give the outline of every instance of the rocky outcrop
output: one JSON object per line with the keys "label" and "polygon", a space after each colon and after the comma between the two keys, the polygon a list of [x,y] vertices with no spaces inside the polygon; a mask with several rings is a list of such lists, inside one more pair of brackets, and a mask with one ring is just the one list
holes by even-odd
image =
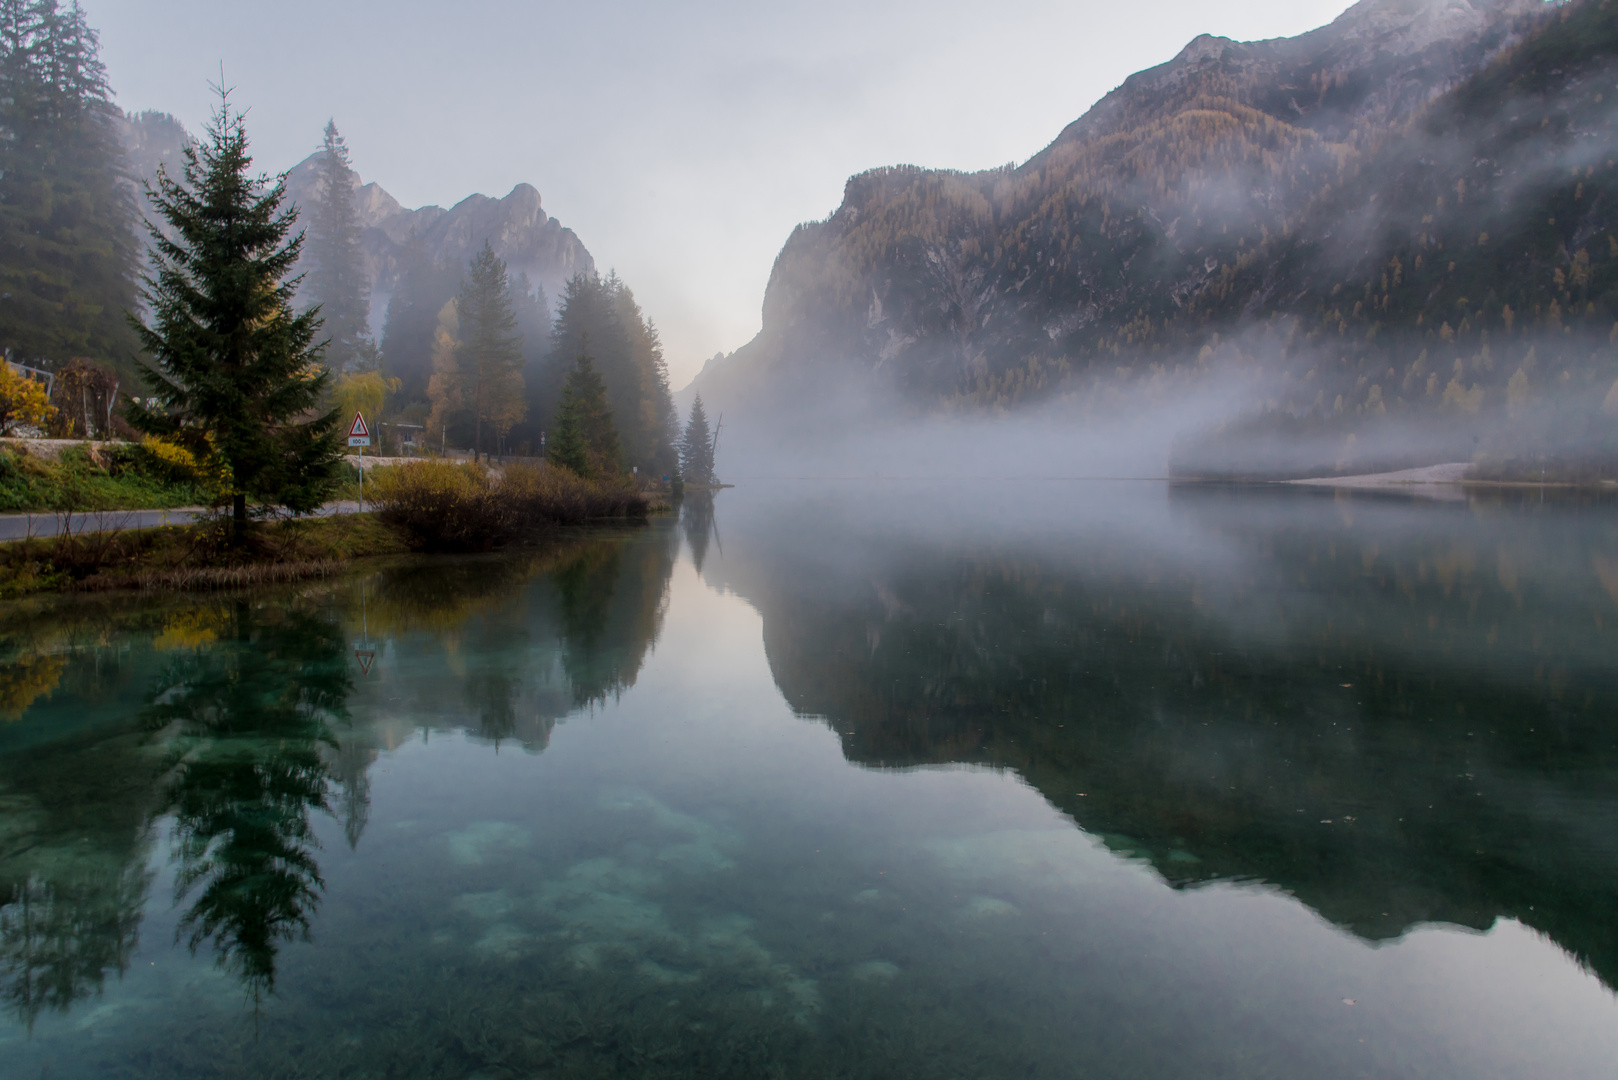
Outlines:
{"label": "rocky outcrop", "polygon": [[[487,241],[506,262],[512,278],[522,272],[554,298],[571,275],[595,270],[593,257],[574,233],[544,211],[539,191],[523,182],[502,199],[474,193],[447,209],[434,205],[407,209],[375,182],[361,183],[356,176],[356,201],[366,259],[371,275],[374,331],[380,332],[380,315],[397,283],[409,244],[418,243],[427,258],[464,266]],[[313,154],[293,168],[286,179],[289,197],[298,205],[308,205],[316,198],[317,158]]]}

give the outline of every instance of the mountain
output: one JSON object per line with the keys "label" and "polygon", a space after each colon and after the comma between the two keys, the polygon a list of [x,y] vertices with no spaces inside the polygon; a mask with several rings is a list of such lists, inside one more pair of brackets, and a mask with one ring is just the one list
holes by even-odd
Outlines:
{"label": "mountain", "polygon": [[[375,182],[363,183],[355,176],[358,216],[363,229],[362,244],[371,278],[372,331],[380,337],[383,314],[401,272],[406,246],[415,238],[427,258],[464,268],[486,240],[492,243],[495,253],[507,261],[512,279],[522,272],[554,298],[571,275],[596,269],[593,258],[577,236],[543,209],[540,192],[524,182],[500,200],[474,193],[447,209],[434,205],[408,209]],[[192,139],[180,121],[167,114],[148,111],[125,117],[124,138],[130,172],[139,180],[150,182],[161,163],[173,175],[179,175],[182,148]],[[314,203],[318,175],[314,153],[287,173],[287,194],[292,203],[303,208]],[[147,218],[151,217],[149,205],[140,207]]]}
{"label": "mountain", "polygon": [[[383,314],[403,268],[406,246],[415,238],[429,258],[464,268],[487,240],[506,263],[513,281],[522,272],[552,296],[559,296],[566,280],[576,274],[595,271],[594,259],[573,231],[545,212],[539,191],[523,182],[501,199],[474,193],[447,209],[435,205],[406,209],[375,182],[361,184],[356,176],[358,216],[363,229],[362,244],[370,271],[374,331],[380,335]],[[288,196],[299,206],[312,204],[316,195],[317,155],[312,155],[290,170],[287,181]]]}
{"label": "mountain", "polygon": [[1384,418],[1432,413],[1452,420],[1452,444],[1425,453],[1471,452],[1482,417],[1557,411],[1570,393],[1603,402],[1615,375],[1606,351],[1618,319],[1618,236],[1612,231],[1618,142],[1618,23],[1611,0],[1362,0],[1329,25],[1294,38],[1247,43],[1200,36],[1168,63],[1132,76],[1021,166],[971,173],[897,166],[850,178],[841,205],[829,218],[794,229],[771,272],[760,335],[733,355],[711,362],[690,389],[732,415],[805,415],[809,403],[875,396],[886,414],[1010,407],[1122,387],[1190,386],[1215,371],[1246,381],[1252,406],[1314,419],[1341,439]]}

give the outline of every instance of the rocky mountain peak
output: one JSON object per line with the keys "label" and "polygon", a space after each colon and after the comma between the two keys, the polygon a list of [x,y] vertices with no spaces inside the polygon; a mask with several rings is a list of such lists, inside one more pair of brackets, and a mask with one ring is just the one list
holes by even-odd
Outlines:
{"label": "rocky mountain peak", "polygon": [[[430,259],[464,266],[487,241],[506,263],[513,278],[523,274],[555,298],[568,278],[577,273],[594,271],[594,259],[574,233],[545,212],[540,192],[529,183],[519,183],[502,199],[474,193],[447,209],[434,205],[408,209],[375,182],[362,183],[356,174],[356,206],[362,230],[362,243],[372,278],[373,324],[377,324],[402,270],[406,246],[416,242]],[[318,157],[316,153],[292,168],[287,179],[288,196],[300,206],[310,206],[318,192]]]}

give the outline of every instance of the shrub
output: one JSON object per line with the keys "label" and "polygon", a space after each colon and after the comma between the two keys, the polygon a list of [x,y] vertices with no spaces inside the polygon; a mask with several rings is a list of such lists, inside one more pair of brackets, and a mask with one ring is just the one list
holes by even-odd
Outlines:
{"label": "shrub", "polygon": [[0,451],[0,512],[92,511],[164,507],[205,503],[212,500],[211,488],[193,475],[148,452],[147,446],[115,445],[94,447],[84,444],[64,448],[54,461],[7,448]]}
{"label": "shrub", "polygon": [[640,519],[646,517],[650,506],[649,499],[624,481],[587,480],[567,469],[549,466],[511,465],[506,468],[499,489],[508,498],[523,508],[524,525],[530,528],[548,525],[581,524],[591,520],[622,518]]}
{"label": "shrub", "polygon": [[565,468],[510,465],[499,476],[481,465],[421,462],[375,469],[368,474],[367,493],[382,520],[405,531],[413,547],[431,551],[484,551],[503,546],[528,533],[550,526],[581,523],[602,518],[644,518],[649,510],[648,498],[629,488],[586,481]]}
{"label": "shrub", "polygon": [[9,435],[24,427],[41,428],[53,418],[56,412],[49,402],[44,386],[11,367],[9,363],[0,362],[0,435]]}
{"label": "shrub", "polygon": [[205,467],[189,449],[156,437],[146,436],[130,452],[131,464],[136,471],[160,482],[173,484],[190,483],[201,479]]}

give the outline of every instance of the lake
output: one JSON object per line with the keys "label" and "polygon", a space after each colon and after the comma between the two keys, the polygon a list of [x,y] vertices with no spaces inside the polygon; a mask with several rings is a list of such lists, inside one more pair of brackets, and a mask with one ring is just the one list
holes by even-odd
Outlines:
{"label": "lake", "polygon": [[42,599],[0,609],[0,1059],[4,1077],[1111,1077],[1611,1077],[1618,1029],[1618,502],[1589,494],[1488,492],[1455,498],[1097,482],[859,481],[744,484],[640,530],[582,532],[518,555],[386,562],[335,580],[239,594]]}

